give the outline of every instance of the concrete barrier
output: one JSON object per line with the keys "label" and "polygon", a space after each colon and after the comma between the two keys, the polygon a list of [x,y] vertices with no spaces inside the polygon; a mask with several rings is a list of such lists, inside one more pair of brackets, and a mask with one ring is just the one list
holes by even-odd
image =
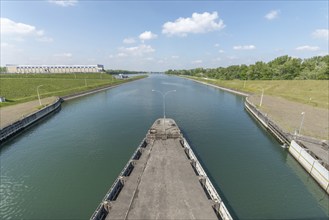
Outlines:
{"label": "concrete barrier", "polygon": [[129,172],[129,176],[134,167],[134,161],[139,160],[140,157],[143,152],[143,148],[144,150],[148,144],[146,140],[146,138],[144,138],[131,157],[123,169],[120,173],[118,177],[114,182],[104,197],[102,201],[96,209],[96,210],[93,214],[90,219],[92,220],[105,219],[108,213],[109,213],[109,209],[111,205],[111,202],[115,200],[124,186],[124,178]]}
{"label": "concrete barrier", "polygon": [[318,183],[329,195],[329,181],[328,183],[329,176],[329,172],[326,168],[328,165],[323,162],[320,162],[316,156],[307,148],[302,145],[303,144],[298,143],[296,139],[297,137],[285,132],[280,128],[265,115],[256,108],[253,104],[248,101],[248,98],[246,98],[245,107],[247,110],[249,112],[269,131],[283,144],[289,145],[289,152],[302,166]]}
{"label": "concrete barrier", "polygon": [[289,151],[291,154],[304,168],[319,184],[329,195],[329,171],[316,159],[312,157],[309,153],[307,148],[304,148],[297,143],[296,141],[292,140],[289,149]]}
{"label": "concrete barrier", "polygon": [[293,138],[292,135],[286,132],[285,132],[280,128],[273,122],[264,114],[260,111],[246,98],[245,103],[245,107],[248,112],[250,112],[252,116],[258,120],[268,131],[274,135],[274,136],[280,143],[285,144],[288,146]]}
{"label": "concrete barrier", "polygon": [[215,203],[213,207],[216,213],[221,219],[225,220],[229,220],[233,219],[221,198],[212,184],[206,173],[202,167],[202,166],[195,155],[185,138],[182,138],[181,143],[183,148],[184,147],[185,148],[185,152],[189,159],[191,160],[191,164],[193,168],[197,174],[200,178],[200,182],[206,192],[209,196],[211,200]]}
{"label": "concrete barrier", "polygon": [[10,137],[11,137],[39,120],[44,117],[57,110],[60,109],[62,100],[63,99],[59,98],[54,103],[41,109],[40,110],[25,117],[24,118],[9,125],[0,130],[0,144],[2,143]]}

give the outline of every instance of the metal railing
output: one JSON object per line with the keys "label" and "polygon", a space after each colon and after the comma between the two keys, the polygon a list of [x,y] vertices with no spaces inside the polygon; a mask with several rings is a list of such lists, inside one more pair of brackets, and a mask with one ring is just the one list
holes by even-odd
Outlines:
{"label": "metal railing", "polygon": [[213,208],[217,215],[221,217],[221,218],[225,220],[229,220],[233,219],[226,207],[224,203],[211,182],[194,153],[185,138],[182,138],[181,142],[182,146],[186,149],[185,151],[188,157],[192,162],[192,165],[194,169],[197,173],[203,180],[200,180],[201,184],[207,192],[214,204]]}
{"label": "metal railing", "polygon": [[110,188],[93,214],[90,219],[91,220],[101,220],[105,219],[107,215],[109,210],[103,206],[105,205],[103,204],[110,204],[107,202],[113,201],[115,200],[121,191],[124,186],[124,176],[130,172],[129,170],[134,168],[130,167],[135,165],[133,164],[137,157],[139,159],[142,153],[142,148],[145,148],[147,145],[146,138],[144,138],[131,157],[119,175]]}

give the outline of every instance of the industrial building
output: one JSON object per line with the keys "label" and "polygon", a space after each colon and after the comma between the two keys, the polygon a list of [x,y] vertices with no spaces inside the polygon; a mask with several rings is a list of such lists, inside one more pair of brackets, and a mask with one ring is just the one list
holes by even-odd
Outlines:
{"label": "industrial building", "polygon": [[22,74],[29,73],[85,73],[100,72],[104,71],[104,66],[99,64],[93,65],[18,65],[8,64],[6,65],[7,71],[7,73],[24,73]]}

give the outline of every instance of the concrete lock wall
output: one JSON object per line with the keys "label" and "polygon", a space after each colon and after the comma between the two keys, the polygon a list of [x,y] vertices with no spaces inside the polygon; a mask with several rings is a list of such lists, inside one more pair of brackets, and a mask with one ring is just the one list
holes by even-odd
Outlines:
{"label": "concrete lock wall", "polygon": [[329,171],[323,166],[319,162],[319,161],[314,158],[309,154],[305,148],[301,147],[298,143],[293,140],[292,139],[289,149],[289,151],[293,156],[304,168],[319,184],[329,195]]}
{"label": "concrete lock wall", "polygon": [[18,132],[23,129],[34,123],[40,119],[60,108],[61,106],[62,99],[58,98],[56,102],[50,105],[45,107],[38,111],[25,117],[22,119],[14,123],[7,126],[0,130],[0,143],[4,141]]}
{"label": "concrete lock wall", "polygon": [[247,111],[251,113],[251,115],[255,118],[269,131],[271,132],[278,141],[284,144],[289,145],[292,139],[292,136],[288,133],[285,132],[278,126],[267,117],[268,116],[264,114],[260,111],[250,102],[249,102],[248,98],[246,98],[245,103],[245,107]]}
{"label": "concrete lock wall", "polygon": [[289,146],[289,151],[293,156],[302,166],[318,183],[329,195],[329,171],[315,158],[309,153],[307,148],[301,147],[293,138],[291,134],[285,132],[281,129],[265,115],[261,112],[252,104],[248,100],[246,97],[245,105],[246,109],[269,131],[277,138],[280,142]]}

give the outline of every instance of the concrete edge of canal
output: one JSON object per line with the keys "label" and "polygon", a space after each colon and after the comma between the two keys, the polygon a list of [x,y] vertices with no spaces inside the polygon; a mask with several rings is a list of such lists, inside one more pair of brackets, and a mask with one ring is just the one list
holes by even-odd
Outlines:
{"label": "concrete edge of canal", "polygon": [[55,113],[59,111],[60,111],[62,102],[67,101],[81,97],[89,95],[117,87],[124,84],[135,81],[139,79],[143,79],[144,78],[139,78],[137,79],[133,79],[122,83],[117,85],[103,86],[103,87],[90,90],[74,94],[61,97],[57,97],[56,101],[51,104],[46,106],[41,109],[26,116],[21,119],[14,122],[8,125],[2,129],[0,131],[0,146],[8,140],[14,137],[22,132],[26,129],[30,127],[34,124],[42,119]]}
{"label": "concrete edge of canal", "polygon": [[[329,164],[323,161],[304,144],[298,140],[299,137],[286,132],[275,123],[272,121],[263,113],[258,109],[248,100],[249,94],[242,92],[218,86],[214,85],[204,82],[193,79],[182,77],[182,78],[190,80],[209,86],[213,87],[238,95],[246,97],[244,104],[246,110],[250,114],[268,131],[282,144],[287,147],[289,152],[306,171],[306,172],[310,174],[326,193],[329,194]],[[326,144],[319,140],[316,144],[320,145]],[[315,140],[312,138],[312,143]],[[307,137],[300,137],[304,139]]]}

